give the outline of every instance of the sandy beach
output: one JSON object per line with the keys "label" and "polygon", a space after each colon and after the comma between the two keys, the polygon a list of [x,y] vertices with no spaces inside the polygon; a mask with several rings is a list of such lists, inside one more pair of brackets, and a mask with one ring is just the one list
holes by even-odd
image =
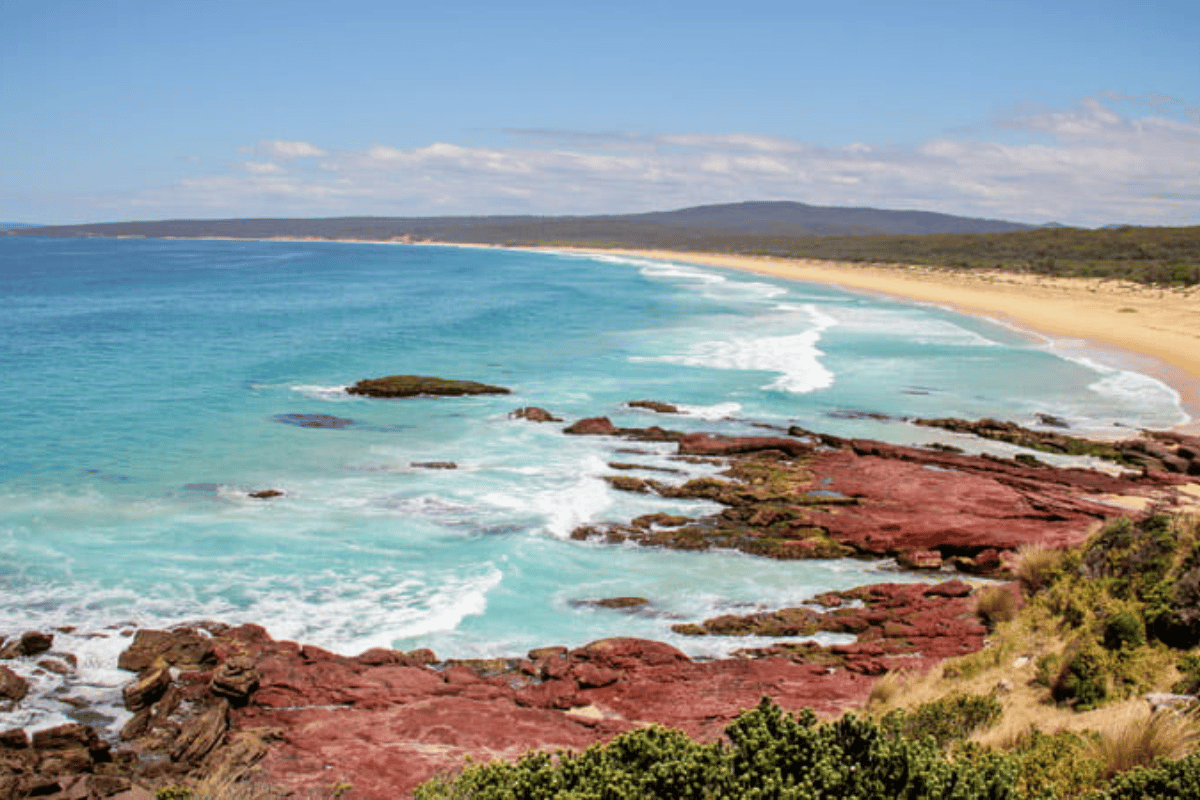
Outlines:
{"label": "sandy beach", "polygon": [[848,288],[933,303],[993,319],[1058,340],[1081,340],[1091,347],[1110,351],[1121,365],[1158,378],[1175,389],[1192,421],[1179,429],[1200,433],[1200,288],[1161,289],[1125,282],[1092,279],[1054,278],[993,271],[972,273],[909,265],[866,265],[851,263],[674,251],[607,249],[588,252],[648,257],[743,270],[795,280],[836,284]]}

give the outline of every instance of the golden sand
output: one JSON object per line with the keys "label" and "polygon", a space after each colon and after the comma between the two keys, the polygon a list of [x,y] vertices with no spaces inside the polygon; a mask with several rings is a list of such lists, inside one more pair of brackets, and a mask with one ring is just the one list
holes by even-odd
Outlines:
{"label": "golden sand", "polygon": [[928,302],[1007,323],[1058,339],[1081,339],[1093,346],[1139,356],[1133,368],[1161,380],[1179,392],[1185,410],[1193,420],[1181,428],[1200,433],[1200,288],[1160,289],[1122,281],[1073,278],[1055,278],[995,271],[971,272],[907,265],[865,265],[852,263],[673,251],[606,249],[581,252],[629,255],[743,270],[795,280],[835,284],[847,288]]}

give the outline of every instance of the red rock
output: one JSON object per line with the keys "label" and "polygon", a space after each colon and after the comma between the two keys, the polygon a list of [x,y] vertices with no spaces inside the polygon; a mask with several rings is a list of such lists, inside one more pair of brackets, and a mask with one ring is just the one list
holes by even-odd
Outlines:
{"label": "red rock", "polygon": [[897,562],[902,566],[908,569],[922,569],[937,570],[943,566],[943,558],[937,550],[906,550],[897,554]]}
{"label": "red rock", "polygon": [[596,418],[587,418],[579,421],[565,428],[563,432],[567,434],[580,435],[614,435],[618,433],[618,430],[607,417],[598,417]]}
{"label": "red rock", "polygon": [[679,454],[684,455],[724,456],[757,452],[767,450],[779,450],[791,456],[805,455],[813,452],[814,446],[796,439],[781,437],[723,437],[705,433],[696,433],[683,435],[679,440]]}

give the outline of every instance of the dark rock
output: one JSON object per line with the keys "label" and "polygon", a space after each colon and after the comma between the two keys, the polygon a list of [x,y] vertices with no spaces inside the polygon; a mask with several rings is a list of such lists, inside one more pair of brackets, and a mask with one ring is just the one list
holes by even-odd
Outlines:
{"label": "dark rock", "polygon": [[172,761],[194,764],[198,764],[221,740],[228,729],[228,718],[229,704],[222,699],[213,705],[201,715],[190,720],[181,731],[171,748],[169,754]]}
{"label": "dark rock", "polygon": [[458,468],[457,463],[452,461],[431,461],[427,462],[411,462],[410,466],[414,468],[453,470]]}
{"label": "dark rock", "polygon": [[169,631],[144,629],[137,631],[131,646],[120,654],[118,665],[121,669],[140,673],[161,657],[168,665],[186,669],[206,669],[215,666],[217,659],[211,638],[188,627]]}
{"label": "dark rock", "polygon": [[285,491],[274,489],[266,489],[264,490],[254,491],[249,493],[249,497],[259,499],[269,499],[277,497],[285,496]]}
{"label": "dark rock", "polygon": [[7,659],[36,656],[51,650],[54,635],[35,631],[31,631],[22,634],[18,639],[8,640],[0,652],[0,659]]}
{"label": "dark rock", "polygon": [[0,711],[9,710],[26,696],[30,688],[28,682],[7,667],[0,666]]}
{"label": "dark rock", "polygon": [[543,408],[530,406],[514,410],[510,414],[510,418],[523,419],[534,422],[562,422],[561,418],[556,417]]}
{"label": "dark rock", "polygon": [[646,409],[654,411],[658,413],[679,413],[678,407],[672,404],[651,400],[635,400],[627,403],[628,407]]}
{"label": "dark rock", "polygon": [[123,688],[122,693],[124,704],[127,709],[136,712],[153,704],[163,695],[171,684],[171,677],[170,670],[165,661],[160,661],[157,666],[152,666],[139,675],[138,679]]}
{"label": "dark rock", "polygon": [[444,379],[435,377],[408,375],[394,375],[381,378],[361,380],[346,390],[351,394],[382,398],[397,398],[419,396],[455,396],[489,394],[510,394],[510,389],[469,381]]}
{"label": "dark rock", "polygon": [[217,696],[227,698],[235,707],[244,705],[259,685],[260,677],[255,667],[253,659],[239,654],[228,659],[215,670],[210,685],[210,691]]}
{"label": "dark rock", "polygon": [[634,611],[643,609],[649,605],[649,600],[641,597],[616,597],[594,600],[573,600],[569,603],[574,606],[592,606],[602,608],[629,611]]}
{"label": "dark rock", "polygon": [[1066,428],[1070,427],[1069,423],[1063,418],[1057,416],[1040,413],[1037,416],[1039,424],[1050,427]]}
{"label": "dark rock", "polygon": [[281,414],[271,417],[274,421],[286,424],[310,428],[324,428],[339,429],[351,426],[356,424],[354,420],[323,414]]}

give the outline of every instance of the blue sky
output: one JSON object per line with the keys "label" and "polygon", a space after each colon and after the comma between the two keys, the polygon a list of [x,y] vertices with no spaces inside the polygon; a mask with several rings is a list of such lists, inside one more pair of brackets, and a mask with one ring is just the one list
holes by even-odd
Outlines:
{"label": "blue sky", "polygon": [[824,2],[749,0],[738,2],[444,2],[436,6],[369,0],[213,0],[184,3],[177,0],[0,0],[0,220],[55,223],[186,217],[622,213],[755,199],[790,199],[817,204],[913,208],[1034,222],[1200,225],[1200,2],[1160,2]]}

